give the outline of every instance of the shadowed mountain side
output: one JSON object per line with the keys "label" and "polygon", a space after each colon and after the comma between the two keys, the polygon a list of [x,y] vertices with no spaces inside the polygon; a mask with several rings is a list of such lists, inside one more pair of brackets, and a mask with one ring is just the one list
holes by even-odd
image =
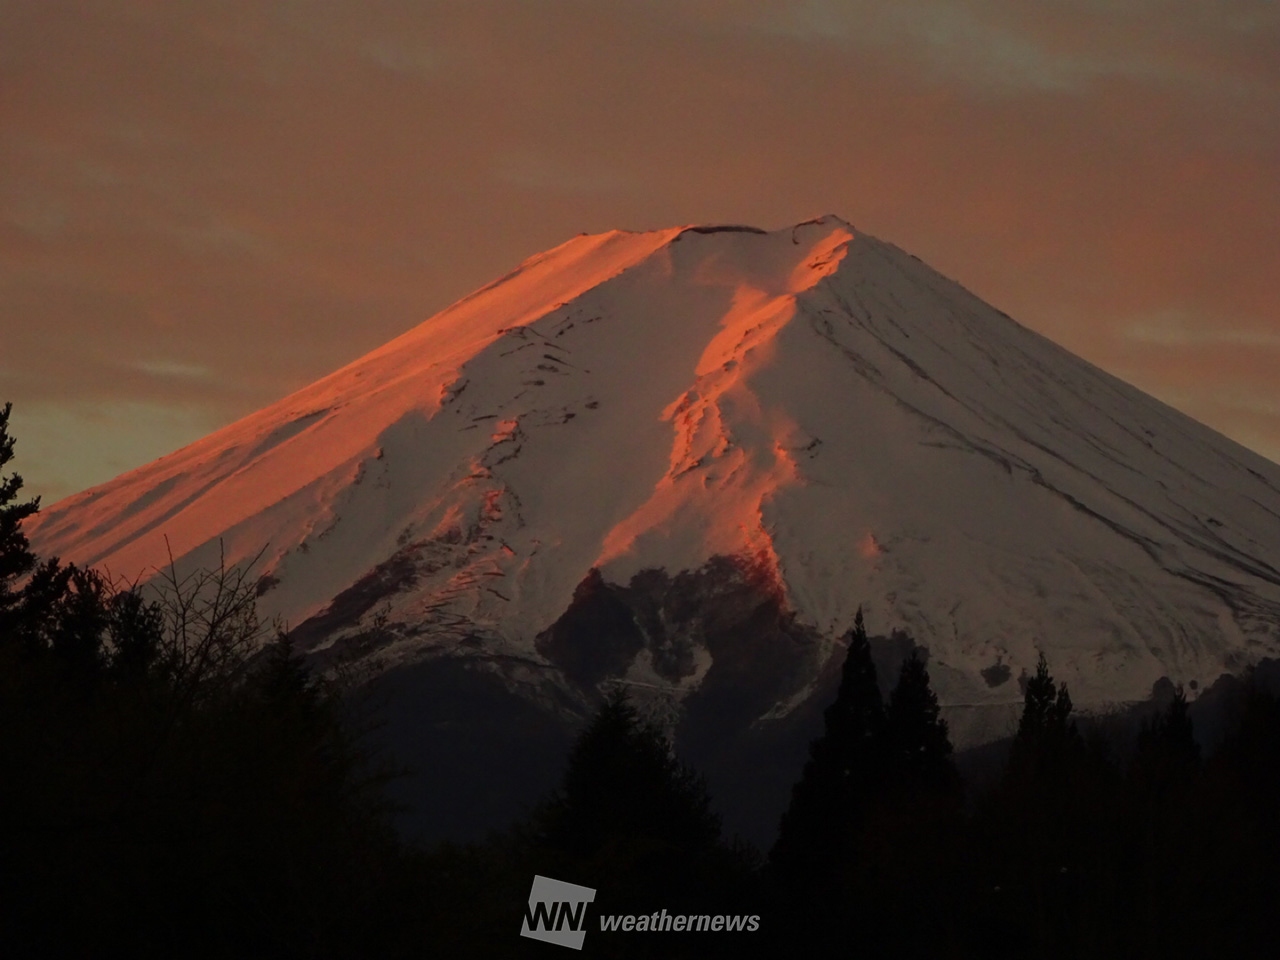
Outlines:
{"label": "shadowed mountain side", "polygon": [[[383,721],[374,735],[392,759],[409,771],[394,787],[406,832],[428,840],[478,838],[525,815],[558,782],[571,742],[610,688],[623,685],[637,708],[672,732],[680,757],[704,774],[727,830],[767,848],[805,761],[809,742],[822,731],[822,711],[835,695],[844,650],[797,622],[760,568],[738,558],[716,557],[702,569],[669,576],[663,571],[643,571],[625,585],[609,583],[594,570],[577,588],[572,606],[539,637],[538,647],[551,663],[451,655],[393,669],[372,679],[367,690]],[[1154,685],[1149,699],[1078,718],[1082,731],[1103,733],[1122,757],[1131,750],[1142,722],[1167,705],[1175,686],[1166,678]],[[1224,674],[1191,704],[1201,746],[1213,751],[1238,707],[1243,681]],[[956,753],[974,796],[999,781],[1010,741],[1007,736]],[[902,663],[913,651],[928,660],[929,648],[900,632],[869,638],[880,687],[886,699]],[[962,723],[979,723],[966,715],[980,709],[992,715],[980,723],[994,730],[1017,712],[998,706],[955,711]],[[1266,689],[1280,690],[1280,661],[1264,660],[1252,674]]]}
{"label": "shadowed mountain side", "polygon": [[[411,771],[396,787],[408,831],[426,838],[477,837],[518,817],[546,793],[561,773],[569,743],[609,689],[622,685],[639,709],[671,732],[681,757],[704,773],[729,830],[762,845],[770,841],[811,739],[822,729],[822,710],[837,688],[843,648],[795,620],[762,566],[740,558],[716,557],[701,569],[670,576],[659,570],[641,571],[627,585],[611,584],[594,571],[578,586],[571,607],[538,638],[538,649],[551,663],[449,656],[393,669],[371,681],[369,689],[385,721],[377,735],[394,759]],[[902,633],[870,639],[883,686],[916,645]]]}
{"label": "shadowed mountain side", "polygon": [[[835,680],[831,643],[788,612],[767,565],[754,558],[713,557],[703,568],[671,576],[660,570],[641,570],[624,586],[606,582],[594,571],[579,587],[568,611],[538,638],[538,649],[575,683],[577,693],[590,703],[609,685],[624,684],[633,700],[671,732],[681,756],[705,774],[729,828],[759,841],[771,834],[794,773],[794,757],[802,754],[821,701]],[[813,701],[814,710],[801,708],[780,721],[762,719],[786,705]]]}

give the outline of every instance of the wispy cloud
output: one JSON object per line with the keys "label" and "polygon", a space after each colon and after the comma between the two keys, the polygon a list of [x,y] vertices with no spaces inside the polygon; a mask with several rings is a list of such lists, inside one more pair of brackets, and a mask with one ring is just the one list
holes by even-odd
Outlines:
{"label": "wispy cloud", "polygon": [[1125,338],[1138,343],[1172,347],[1186,347],[1219,345],[1258,348],[1266,350],[1280,350],[1280,329],[1254,328],[1200,319],[1179,312],[1167,312],[1131,322],[1120,329]]}
{"label": "wispy cloud", "polygon": [[140,360],[133,363],[133,368],[148,375],[164,379],[191,380],[210,380],[214,375],[213,370],[207,366],[203,365],[171,360],[155,359],[157,360]]}

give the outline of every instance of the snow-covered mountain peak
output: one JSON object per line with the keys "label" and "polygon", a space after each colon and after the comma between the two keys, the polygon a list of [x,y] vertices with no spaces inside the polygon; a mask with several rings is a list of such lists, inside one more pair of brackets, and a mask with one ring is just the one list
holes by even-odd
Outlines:
{"label": "snow-covered mountain peak", "polygon": [[[819,641],[780,676],[767,712],[780,716],[809,696],[858,604],[881,631],[902,628],[930,650],[933,677],[952,712],[1017,702],[1016,677],[1043,649],[1083,705],[1142,697],[1159,677],[1207,682],[1280,646],[1280,468],[1054,346],[901,251],[829,215],[775,231],[730,225],[582,235],[539,255],[359,360],[185,449],[47,509],[30,528],[38,549],[133,577],[166,562],[166,538],[183,564],[215,562],[221,542],[234,562],[263,553],[263,605],[324,643],[390,623],[380,654],[395,663],[445,655],[558,673],[557,653],[540,640],[591,580],[624,588],[647,570],[700,571],[716,558],[737,558]],[[733,657],[691,636],[681,670],[660,672],[656,647],[617,654],[618,675],[666,689],[678,701],[714,685]]]}

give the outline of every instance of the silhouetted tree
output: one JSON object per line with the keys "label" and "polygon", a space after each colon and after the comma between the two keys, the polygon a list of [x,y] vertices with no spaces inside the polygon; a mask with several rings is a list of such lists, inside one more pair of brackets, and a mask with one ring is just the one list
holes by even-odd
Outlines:
{"label": "silhouetted tree", "polygon": [[[518,825],[512,837],[492,840],[471,868],[492,870],[494,859],[521,864],[516,885],[523,884],[522,899],[534,872],[598,889],[593,913],[648,913],[663,908],[675,913],[754,913],[755,852],[741,843],[722,841],[720,817],[713,811],[704,778],[677,758],[663,729],[640,716],[621,688],[613,689],[570,749],[562,782],[527,824]],[[711,944],[705,936],[667,933],[655,940],[608,948],[621,950],[618,956],[670,957],[738,955],[742,950],[741,938],[723,937]],[[492,944],[494,956],[510,955],[510,945]],[[476,931],[470,940],[478,945],[484,938]]]}
{"label": "silhouetted tree", "polygon": [[951,758],[953,748],[949,738],[947,722],[942,719],[937,698],[931,687],[926,665],[916,651],[904,661],[886,710],[886,738],[892,775],[905,790],[957,797],[959,792],[959,777]]}
{"label": "silhouetted tree", "polygon": [[164,611],[159,602],[146,600],[137,588],[116,591],[112,597],[108,613],[107,638],[105,649],[109,669],[114,679],[144,679],[155,666],[163,648],[164,640]]}
{"label": "silhouetted tree", "polygon": [[1038,777],[1060,767],[1068,750],[1079,745],[1080,737],[1071,716],[1073,706],[1065,683],[1055,685],[1044,654],[1040,653],[1035,674],[1028,680],[1024,695],[1024,705],[1010,754],[1010,771],[1016,775]]}
{"label": "silhouetted tree", "polygon": [[658,727],[641,719],[621,688],[610,693],[571,750],[561,786],[545,806],[540,819],[543,839],[552,847],[578,857],[588,857],[623,839],[631,843],[642,842],[678,857],[704,850],[718,842],[721,821],[712,811],[703,779],[673,755],[669,741]]}
{"label": "silhouetted tree", "polygon": [[[1129,915],[1125,937],[1133,956],[1165,957],[1184,953],[1191,945],[1187,935],[1186,920],[1201,911],[1204,878],[1197,875],[1205,860],[1203,843],[1206,833],[1197,810],[1203,800],[1201,785],[1202,763],[1185,694],[1180,686],[1167,706],[1142,724],[1127,772],[1126,829],[1122,844],[1125,853],[1124,882],[1130,893]],[[1200,943],[1194,952],[1211,952],[1211,943]]]}
{"label": "silhouetted tree", "polygon": [[868,915],[858,939],[874,956],[889,958],[945,955],[954,939],[960,910],[955,888],[965,863],[960,840],[963,786],[952,759],[952,745],[923,659],[916,650],[903,663],[885,712],[883,781],[877,787],[865,828],[867,838],[863,846],[874,881],[866,890]]}
{"label": "silhouetted tree", "polygon": [[[407,861],[392,831],[381,789],[384,776],[357,738],[339,694],[311,675],[284,637],[259,654],[265,638],[254,607],[254,583],[243,569],[225,568],[169,578],[151,597],[90,570],[35,560],[18,523],[35,512],[36,503],[14,504],[21,480],[0,480],[0,922],[6,953],[16,956],[385,956],[394,927],[421,909],[401,902]],[[0,415],[0,467],[12,457],[7,405]],[[402,955],[422,955],[423,939]]]}
{"label": "silhouetted tree", "polygon": [[1217,950],[1234,955],[1266,955],[1274,951],[1276,915],[1280,914],[1280,890],[1276,866],[1280,861],[1280,699],[1254,676],[1247,678],[1239,697],[1232,726],[1217,752],[1204,763],[1201,791],[1185,794],[1189,802],[1185,818],[1195,833],[1182,829],[1180,837],[1194,836],[1194,843],[1175,851],[1189,859],[1187,874],[1191,874],[1194,901],[1180,897],[1183,906],[1200,922],[1189,938],[1206,951]]}
{"label": "silhouetted tree", "polygon": [[867,804],[876,787],[884,769],[884,709],[862,613],[859,607],[853,628],[845,635],[846,652],[836,699],[824,712],[824,733],[812,743],[800,780],[793,787],[790,805],[781,818],[778,838],[770,853],[770,870],[780,882],[790,887],[826,885],[853,862]]}
{"label": "silhouetted tree", "polygon": [[1134,756],[1130,766],[1130,778],[1152,797],[1159,797],[1191,780],[1198,772],[1201,759],[1199,746],[1196,742],[1188,704],[1183,689],[1179,685],[1168,705],[1154,717],[1144,722],[1139,732]]}
{"label": "silhouetted tree", "polygon": [[49,651],[61,668],[81,680],[93,677],[105,666],[108,653],[104,646],[114,600],[114,592],[104,578],[91,570],[71,567],[68,586],[54,606],[46,639]]}
{"label": "silhouetted tree", "polygon": [[[23,592],[17,589],[17,582],[36,569],[37,560],[22,529],[23,521],[39,511],[39,497],[22,503],[17,500],[24,484],[22,478],[17,472],[6,476],[0,472],[0,644],[16,639],[16,628],[22,612]],[[0,471],[10,463],[14,455],[15,438],[9,435],[9,420],[12,407],[8,402],[0,410]]]}
{"label": "silhouetted tree", "polygon": [[1003,955],[1061,957],[1101,954],[1104,943],[1113,944],[1126,895],[1121,868],[1124,835],[1119,772],[1105,740],[1099,736],[1082,737],[1072,717],[1072,703],[1065,684],[1055,684],[1042,653],[1025,690],[1023,711],[1000,788],[979,809],[978,828],[991,857],[982,889],[998,891],[996,899],[975,905],[975,915],[989,909],[1008,918]]}
{"label": "silhouetted tree", "polygon": [[824,712],[824,733],[810,744],[808,759],[792,792],[790,804],[781,818],[778,837],[769,855],[768,872],[774,918],[770,936],[776,949],[789,942],[803,951],[826,949],[844,942],[855,928],[865,928],[870,921],[867,900],[871,879],[868,868],[873,858],[866,827],[876,797],[883,788],[886,768],[885,713],[861,609],[846,637],[846,651],[836,698]]}

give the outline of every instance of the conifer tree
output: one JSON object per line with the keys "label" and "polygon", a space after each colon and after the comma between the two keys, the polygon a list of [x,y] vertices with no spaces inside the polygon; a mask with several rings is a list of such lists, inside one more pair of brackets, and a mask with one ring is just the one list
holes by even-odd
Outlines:
{"label": "conifer tree", "polygon": [[1003,782],[988,810],[987,829],[992,831],[989,840],[1002,835],[995,885],[1000,886],[1005,907],[1017,918],[1011,941],[1025,955],[1064,956],[1087,955],[1086,942],[1113,935],[1123,893],[1119,875],[1119,853],[1124,831],[1118,817],[1119,777],[1105,740],[1097,734],[1086,743],[1072,718],[1072,703],[1065,683],[1055,683],[1042,653],[1035,672],[1026,685],[1022,716],[1012,744]]}
{"label": "conifer tree", "polygon": [[618,838],[639,839],[678,851],[693,851],[716,843],[721,823],[713,812],[703,779],[673,756],[669,742],[660,729],[641,719],[620,688],[612,691],[571,750],[562,785],[542,812],[542,832],[548,844],[578,856],[591,856]]}
{"label": "conifer tree", "polygon": [[1136,752],[1130,770],[1131,778],[1148,791],[1159,794],[1186,782],[1195,775],[1200,765],[1200,749],[1194,738],[1194,731],[1184,690],[1179,686],[1169,704],[1157,715],[1144,723],[1139,733]]}
{"label": "conifer tree", "polygon": [[257,678],[259,694],[268,705],[291,701],[309,704],[319,699],[316,680],[295,648],[292,637],[281,629],[263,651],[263,659]]}
{"label": "conifer tree", "polygon": [[1012,744],[1009,763],[1011,772],[1033,776],[1045,773],[1050,769],[1060,767],[1070,749],[1081,745],[1081,740],[1071,715],[1073,706],[1065,683],[1055,685],[1045,657],[1042,652],[1038,659],[1036,673],[1027,683],[1024,698],[1024,706],[1017,733]]}
{"label": "conifer tree", "polygon": [[[1199,909],[1205,898],[1199,889],[1206,839],[1197,805],[1196,787],[1201,771],[1200,755],[1183,689],[1179,686],[1169,704],[1142,725],[1128,773],[1128,820],[1124,846],[1130,851],[1127,884],[1132,901],[1130,926],[1134,929],[1134,942],[1150,946],[1152,953],[1166,953],[1187,948],[1184,936],[1177,931],[1181,921]],[[1207,945],[1198,945],[1198,952],[1207,952]]]}
{"label": "conifer tree", "polygon": [[[21,595],[15,588],[16,581],[35,569],[36,558],[29,548],[29,543],[21,528],[21,522],[39,510],[39,498],[24,502],[16,502],[23,485],[22,477],[16,473],[5,476],[0,473],[0,643],[7,638]],[[8,431],[11,404],[6,403],[0,411],[0,471],[12,460],[15,441]]]}
{"label": "conifer tree", "polygon": [[611,692],[572,748],[561,785],[535,815],[529,831],[531,871],[587,885],[599,891],[594,909],[602,913],[647,913],[659,905],[676,912],[711,914],[736,911],[735,903],[750,889],[752,863],[747,851],[720,841],[721,818],[715,813],[703,778],[675,756],[662,729],[640,717],[621,689]]}
{"label": "conifer tree", "polygon": [[837,697],[824,713],[824,734],[810,744],[810,755],[800,779],[793,788],[791,803],[781,820],[778,839],[770,855],[770,867],[781,882],[817,885],[829,879],[853,858],[853,849],[869,799],[875,791],[883,772],[885,757],[883,738],[885,715],[862,613],[859,607],[853,627],[846,636],[846,652]]}
{"label": "conifer tree", "polygon": [[958,786],[958,777],[951,759],[952,749],[946,721],[942,719],[937,698],[931,688],[926,664],[914,651],[903,664],[886,711],[886,736],[895,775],[916,790],[953,792]]}
{"label": "conifer tree", "polygon": [[[19,524],[35,512],[36,502],[17,503],[21,480],[13,475],[0,481],[0,772],[0,924],[7,953],[16,956],[357,956],[384,955],[379,910],[394,914],[401,854],[379,789],[385,778],[348,720],[337,690],[315,681],[285,639],[256,657],[261,638],[249,571],[223,568],[172,577],[157,601],[91,570],[35,560]],[[0,412],[0,469],[13,457],[6,405]]]}

